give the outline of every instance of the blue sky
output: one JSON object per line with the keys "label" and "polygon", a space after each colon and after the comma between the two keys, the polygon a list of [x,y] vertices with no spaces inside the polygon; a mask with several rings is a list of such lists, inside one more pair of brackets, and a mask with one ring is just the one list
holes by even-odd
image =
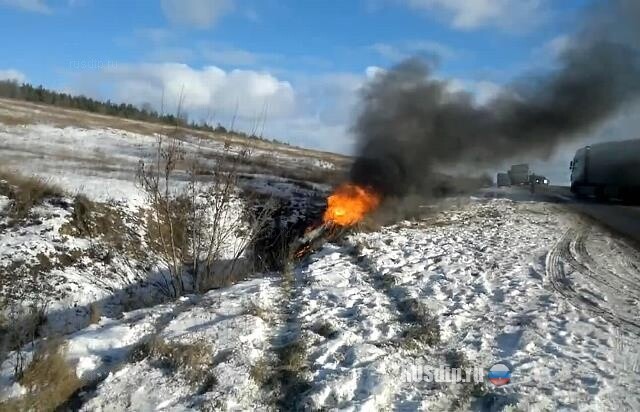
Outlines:
{"label": "blue sky", "polygon": [[589,0],[157,0],[0,0],[0,77],[11,77],[61,90],[141,104],[146,102],[158,107],[164,89],[167,108],[173,107],[182,89],[190,117],[228,124],[237,104],[240,128],[251,129],[266,109],[265,135],[305,146],[349,153],[355,143],[348,129],[357,110],[358,90],[369,77],[409,56],[420,55],[434,61],[438,77],[450,80],[452,88],[469,90],[480,103],[499,91],[501,85],[524,73],[550,67]]}

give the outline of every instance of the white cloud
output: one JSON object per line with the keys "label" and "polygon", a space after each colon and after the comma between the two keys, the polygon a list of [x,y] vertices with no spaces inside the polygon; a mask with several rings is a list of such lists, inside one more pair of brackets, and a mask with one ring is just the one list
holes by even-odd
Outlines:
{"label": "white cloud", "polygon": [[149,27],[151,28],[143,28],[135,30],[135,36],[142,40],[157,44],[165,43],[167,41],[173,38],[174,34],[169,30],[165,28]]}
{"label": "white cloud", "polygon": [[207,44],[201,48],[201,53],[203,58],[212,63],[231,66],[253,66],[261,63],[278,61],[282,59],[281,55],[269,53],[257,53],[229,46],[217,44]]}
{"label": "white cloud", "polygon": [[191,49],[186,47],[172,46],[160,46],[156,48],[152,48],[149,52],[145,54],[145,60],[149,60],[155,62],[167,62],[186,63],[194,59],[196,53]]}
{"label": "white cloud", "polygon": [[51,10],[44,0],[0,0],[0,6],[7,6],[16,8],[21,9],[26,11],[42,13],[50,13]]}
{"label": "white cloud", "polygon": [[474,29],[487,26],[494,26],[512,29],[522,29],[524,25],[529,25],[536,22],[540,17],[546,0],[402,0],[411,8],[428,12],[441,12],[451,19],[451,23],[454,28],[465,30]]}
{"label": "white cloud", "polygon": [[356,109],[359,91],[367,79],[366,73],[341,73],[337,72],[303,77],[297,79],[295,83],[297,90],[299,110],[305,115],[309,114],[326,125],[347,127],[352,122]]}
{"label": "white cloud", "polygon": [[463,78],[442,78],[436,75],[434,79],[445,82],[446,90],[450,93],[455,94],[461,92],[471,94],[472,103],[479,106],[484,105],[494,99],[501,93],[505,91],[504,87],[499,84],[485,80],[479,80]]}
{"label": "white cloud", "polygon": [[488,81],[480,81],[472,83],[471,90],[474,95],[475,101],[479,104],[484,104],[490,101],[496,97],[502,92],[505,91],[503,87],[495,83]]}
{"label": "white cloud", "polygon": [[428,40],[419,40],[417,41],[408,41],[400,44],[376,43],[368,47],[369,50],[373,51],[385,59],[396,62],[418,55],[426,55],[432,57],[446,59],[451,59],[456,57],[458,53],[449,47],[439,42]]}
{"label": "white cloud", "polygon": [[208,121],[229,127],[237,104],[238,114],[234,128],[248,132],[255,130],[256,119],[260,119],[266,104],[267,112],[263,136],[288,141],[295,144],[318,149],[350,153],[354,147],[354,138],[350,131],[356,113],[359,90],[365,82],[383,70],[377,67],[370,67],[361,73],[288,74],[291,81],[286,81],[270,73],[251,70],[224,70],[215,66],[196,68],[184,64],[170,63],[146,63],[111,66],[98,73],[78,72],[72,91],[118,102],[127,102],[138,105],[148,102],[159,110],[164,89],[165,102],[164,109],[166,113],[175,113],[180,92],[184,94],[184,109],[193,121],[204,119],[209,115]]}
{"label": "white cloud", "polygon": [[270,116],[277,117],[287,116],[293,111],[295,97],[293,89],[288,82],[282,81],[267,73],[245,70],[234,70],[226,72],[218,67],[210,66],[199,69],[193,68],[185,64],[171,63],[135,64],[119,65],[107,68],[98,75],[112,91],[112,98],[137,104],[148,102],[159,108],[164,93],[167,112],[175,110],[181,93],[184,97],[184,109],[191,112],[214,111],[221,115],[234,113],[237,103],[239,117],[253,118],[267,103]]}
{"label": "white cloud", "polygon": [[13,69],[6,69],[4,70],[0,69],[0,80],[13,80],[19,83],[25,82],[26,80],[26,76],[21,72],[17,70]]}
{"label": "white cloud", "polygon": [[365,72],[367,80],[371,80],[375,78],[376,76],[384,74],[386,71],[385,69],[375,66],[370,66],[366,68]]}
{"label": "white cloud", "polygon": [[203,29],[211,27],[223,16],[231,12],[235,6],[233,0],[161,0],[162,9],[167,18],[173,23]]}
{"label": "white cloud", "polygon": [[545,44],[544,51],[549,55],[554,58],[558,57],[571,48],[572,44],[572,38],[568,35],[564,34],[555,37]]}

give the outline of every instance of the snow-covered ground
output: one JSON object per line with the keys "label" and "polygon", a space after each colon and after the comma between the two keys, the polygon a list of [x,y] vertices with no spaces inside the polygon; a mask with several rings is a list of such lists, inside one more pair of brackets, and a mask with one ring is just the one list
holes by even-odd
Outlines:
{"label": "snow-covered ground", "polygon": [[[499,410],[509,404],[521,410],[638,410],[640,406],[640,345],[638,338],[640,283],[637,279],[640,260],[629,246],[599,229],[593,229],[553,204],[477,199],[468,204],[422,221],[404,222],[375,233],[353,235],[346,246],[330,246],[313,257],[311,264],[299,273],[305,285],[300,294],[300,322],[312,332],[319,321],[331,325],[332,338],[313,336],[309,355],[311,386],[307,401],[316,408],[424,410],[443,410],[454,404],[467,408]],[[415,364],[430,365],[434,369],[448,364],[447,354],[461,352],[471,365],[488,369],[500,360],[512,365],[512,384],[502,388],[484,387],[491,391],[468,404],[463,385],[403,382],[405,370]],[[435,316],[439,325],[440,343],[407,345],[405,331],[415,326],[408,318],[418,301],[430,316]]]}
{"label": "snow-covered ground", "polygon": [[[296,329],[303,351],[299,377],[305,382],[304,391],[279,394],[311,410],[521,410],[638,410],[640,406],[640,346],[637,329],[640,256],[631,246],[602,229],[592,227],[557,204],[474,198],[452,203],[443,211],[368,233],[351,234],[341,244],[328,244],[295,267],[293,284],[287,287],[275,279],[257,279],[199,297],[127,313],[120,319],[107,319],[69,336],[68,357],[82,377],[101,377],[95,389],[84,395],[83,410],[212,409],[274,409],[273,387],[262,385],[251,371],[263,359],[270,359],[269,370],[278,370],[277,350],[283,336]],[[174,343],[203,342],[210,346],[212,358],[225,359],[210,368],[215,383],[205,391],[150,358],[132,361],[130,354],[136,344],[153,335]],[[487,382],[479,385],[408,381],[406,372],[416,364],[435,369],[456,364],[487,369],[499,361],[512,366],[512,383],[498,388]],[[6,361],[1,372],[9,388],[11,363]]]}
{"label": "snow-covered ground", "polygon": [[[136,174],[140,161],[151,162],[156,154],[159,135],[148,135],[111,128],[85,128],[74,126],[61,127],[48,124],[7,125],[0,123],[0,163],[2,170],[28,176],[35,175],[67,192],[64,199],[50,199],[33,209],[25,224],[9,224],[8,208],[11,200],[0,194],[0,226],[3,232],[0,238],[0,299],[7,298],[11,302],[20,301],[23,307],[37,299],[47,306],[49,312],[60,314],[61,318],[57,323],[70,323],[64,330],[74,329],[76,322],[67,318],[87,318],[89,304],[100,301],[100,310],[108,314],[118,313],[122,307],[139,306],[159,301],[152,284],[164,276],[161,268],[156,267],[157,259],[146,245],[145,213],[149,206],[147,196],[137,182]],[[77,236],[65,229],[73,218],[73,196],[79,193],[96,202],[107,205],[118,218],[114,223],[123,240],[138,250],[128,254],[99,239]],[[263,165],[256,174],[248,162],[244,183],[246,188],[282,199],[294,198],[293,203],[303,201],[311,193],[327,189],[325,185],[302,182],[266,174],[270,170]],[[186,156],[197,156],[202,171],[215,168],[221,156],[234,154],[246,147],[238,145],[225,146],[223,140],[205,139],[185,134],[181,144]],[[274,168],[309,168],[313,170],[327,170],[336,168],[333,163],[313,157],[304,156],[304,151],[270,151],[260,147],[252,149],[248,160],[258,162],[267,155]],[[176,188],[186,185],[180,180],[185,170],[177,170]],[[230,208],[236,211],[243,209],[239,204]],[[292,220],[299,217],[294,210]],[[30,107],[28,113],[37,114]]]}
{"label": "snow-covered ground", "polygon": [[[61,337],[66,361],[86,387],[69,401],[82,410],[270,410],[300,408],[311,410],[556,410],[623,411],[640,409],[640,253],[633,245],[558,204],[504,198],[478,197],[450,199],[416,218],[369,232],[356,232],[309,255],[286,274],[260,275],[228,287],[170,301],[154,285],[165,273],[152,253],[138,254],[146,246],[144,212],[148,201],[134,181],[139,160],[152,159],[157,136],[114,129],[38,124],[22,126],[0,125],[0,160],[4,167],[47,178],[68,192],[62,198],[45,200],[19,225],[9,221],[10,198],[0,195],[0,303],[47,301],[47,333]],[[268,170],[247,168],[245,187],[292,202],[282,218],[290,223],[303,218],[301,206],[328,187],[269,174]],[[119,239],[135,248],[115,249],[105,238],[80,236],[67,229],[73,218],[73,195],[82,192],[117,215]],[[433,371],[443,366],[488,369],[498,361],[511,366],[511,384],[426,382],[408,378],[417,365]],[[269,160],[275,167],[332,170],[337,164],[299,151],[273,151],[258,146],[253,153],[261,164]],[[0,403],[23,396],[27,388],[14,378],[14,365],[23,354],[28,365],[35,347],[30,343],[0,362]],[[189,135],[182,140],[185,151],[202,155],[206,167],[213,167],[224,147],[221,141],[202,142]]]}
{"label": "snow-covered ground", "polygon": [[[175,410],[189,410],[196,406],[204,408],[222,406],[237,410],[248,410],[261,404],[260,389],[251,378],[251,367],[261,358],[268,347],[270,338],[269,317],[278,296],[278,282],[273,279],[258,279],[245,282],[220,291],[213,291],[201,296],[187,296],[174,303],[128,312],[118,319],[103,318],[97,323],[66,337],[66,359],[74,365],[77,376],[87,382],[99,382],[98,388],[82,396],[82,410],[133,411],[166,409]],[[202,372],[211,378],[205,392],[193,384],[185,374],[191,371],[181,369],[168,371],[152,356],[132,354],[150,342],[185,352],[190,345],[202,350],[196,360],[201,362]],[[14,359],[10,357],[0,371],[0,398],[20,395],[25,389],[12,380]]]}
{"label": "snow-covered ground", "polygon": [[[136,174],[140,161],[151,162],[156,156],[158,135],[149,135],[109,128],[92,129],[70,126],[62,128],[46,124],[36,124],[12,126],[0,124],[0,163],[3,168],[40,176],[72,193],[82,193],[97,201],[125,200],[130,204],[143,204],[144,196],[136,185]],[[204,172],[215,168],[220,155],[225,153],[234,154],[248,148],[250,155],[249,160],[256,165],[245,165],[242,170],[252,174],[280,169],[294,171],[335,170],[338,166],[329,160],[306,156],[302,153],[292,153],[238,145],[226,146],[223,141],[201,138],[187,134],[181,137],[185,156],[197,156],[200,167]]]}

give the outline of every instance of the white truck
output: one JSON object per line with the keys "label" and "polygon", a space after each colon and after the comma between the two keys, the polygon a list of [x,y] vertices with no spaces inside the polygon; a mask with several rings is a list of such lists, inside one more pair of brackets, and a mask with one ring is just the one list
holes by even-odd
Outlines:
{"label": "white truck", "polygon": [[570,164],[571,174],[571,191],[577,196],[595,196],[599,201],[614,198],[629,201],[637,201],[640,197],[640,139],[622,141],[602,143],[583,147],[577,151],[573,160]]}

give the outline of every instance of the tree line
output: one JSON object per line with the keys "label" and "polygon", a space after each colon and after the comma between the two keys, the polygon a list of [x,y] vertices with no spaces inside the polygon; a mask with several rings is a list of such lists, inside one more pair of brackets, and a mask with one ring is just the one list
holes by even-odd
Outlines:
{"label": "tree line", "polygon": [[102,101],[81,95],[73,95],[55,91],[45,88],[41,85],[36,87],[28,83],[19,84],[16,80],[0,80],[0,97],[20,100],[30,102],[47,104],[59,107],[74,109],[100,114],[136,120],[189,128],[202,131],[233,134],[238,136],[266,141],[271,141],[275,143],[289,145],[276,139],[267,139],[252,133],[248,134],[240,131],[230,130],[218,123],[214,126],[206,121],[190,121],[185,112],[178,115],[161,113],[153,109],[150,104],[145,104],[140,107],[127,103],[117,103],[110,100]]}

